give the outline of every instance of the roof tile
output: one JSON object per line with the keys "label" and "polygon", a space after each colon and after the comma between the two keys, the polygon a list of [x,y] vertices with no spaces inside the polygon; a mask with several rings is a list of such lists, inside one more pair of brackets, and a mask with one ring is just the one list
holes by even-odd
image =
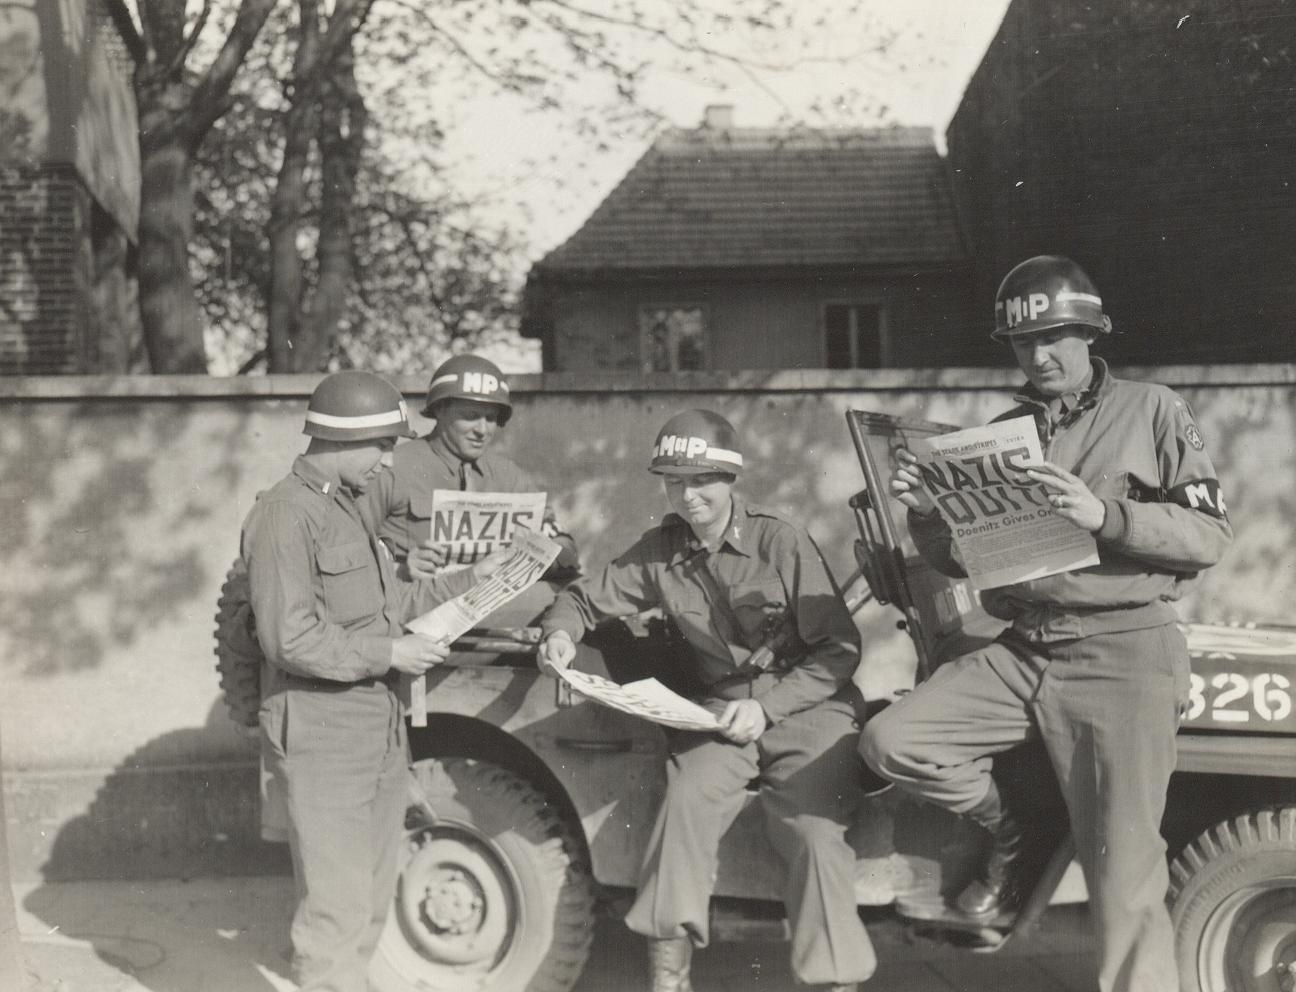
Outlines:
{"label": "roof tile", "polygon": [[537,264],[545,272],[798,265],[942,263],[966,260],[967,254],[957,223],[946,165],[935,147],[930,128],[900,128],[836,130],[712,129],[673,130],[661,135],[576,233]]}

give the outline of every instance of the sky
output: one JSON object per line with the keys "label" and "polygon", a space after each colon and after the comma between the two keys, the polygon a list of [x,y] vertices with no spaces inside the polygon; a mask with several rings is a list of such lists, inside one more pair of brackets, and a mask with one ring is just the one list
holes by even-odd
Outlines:
{"label": "sky", "polygon": [[[717,40],[717,47],[748,53],[762,62],[797,63],[783,73],[750,73],[722,65],[705,67],[686,76],[675,67],[653,68],[643,87],[643,101],[664,118],[657,126],[696,127],[709,104],[731,104],[736,127],[768,127],[793,118],[836,127],[892,123],[933,127],[939,148],[944,149],[944,130],[972,73],[1001,22],[1008,0],[819,0],[816,8],[829,12],[824,32],[798,40],[800,56],[775,44],[749,50],[733,39]],[[647,149],[652,132],[625,137],[600,154],[573,136],[559,116],[540,114],[517,99],[483,94],[443,108],[447,154],[462,189],[493,201],[493,214],[522,235],[530,258],[538,258],[571,235]],[[890,30],[895,38],[882,57],[866,53],[873,39]],[[809,111],[817,102],[828,109],[816,116]],[[668,8],[674,0],[649,0]],[[861,103],[869,110],[864,120],[859,113]]]}

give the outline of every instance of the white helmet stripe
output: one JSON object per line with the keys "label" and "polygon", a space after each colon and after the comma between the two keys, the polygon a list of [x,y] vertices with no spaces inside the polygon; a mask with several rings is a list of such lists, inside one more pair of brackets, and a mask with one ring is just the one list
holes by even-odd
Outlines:
{"label": "white helmet stripe", "polygon": [[459,375],[456,373],[452,373],[447,375],[443,375],[433,379],[429,386],[429,390],[441,384],[449,382],[455,382],[459,379]]}
{"label": "white helmet stripe", "polygon": [[1101,307],[1102,303],[1101,299],[1097,296],[1089,294],[1067,291],[1059,291],[1056,295],[1057,302],[1086,302]]}
{"label": "white helmet stripe", "polygon": [[346,429],[360,429],[404,423],[407,419],[403,401],[399,409],[379,413],[353,416],[336,416],[313,411],[307,411],[305,421],[324,427]]}
{"label": "white helmet stripe", "polygon": [[743,458],[740,452],[709,446],[706,452],[706,457],[712,460],[730,463],[739,466],[743,466]]}

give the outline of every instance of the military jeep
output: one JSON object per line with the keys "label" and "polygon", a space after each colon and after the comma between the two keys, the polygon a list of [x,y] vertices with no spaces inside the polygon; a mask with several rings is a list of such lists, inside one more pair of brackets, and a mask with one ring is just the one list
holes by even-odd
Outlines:
{"label": "military jeep", "polygon": [[[392,912],[370,971],[373,985],[384,992],[564,992],[576,983],[589,952],[595,913],[624,911],[664,787],[665,738],[659,726],[573,695],[534,668],[535,629],[474,632],[461,646],[473,654],[455,656],[427,676],[428,726],[410,729],[414,779],[401,877]],[[1292,992],[1296,981],[1296,628],[1188,624],[1193,669],[1191,702],[1179,739],[1179,760],[1162,826],[1172,861],[1170,901],[1184,992]],[[858,905],[873,915],[899,905],[914,928],[990,952],[1030,932],[1049,903],[1085,898],[1055,784],[1040,751],[1028,746],[997,759],[995,773],[1035,822],[1018,909],[972,929],[945,915],[945,900],[969,880],[982,855],[984,839],[976,826],[887,788],[867,793],[847,835],[857,854],[855,881]],[[856,597],[896,608],[917,654],[917,678],[998,631],[968,585],[937,574],[917,555],[885,487],[893,447],[953,427],[850,410],[846,418],[863,470],[864,488],[849,501],[859,530],[854,556],[871,595]],[[713,940],[781,927],[781,868],[751,801],[723,840],[713,906]],[[590,639],[613,678],[668,673],[680,645],[660,620],[637,618],[599,630]],[[236,661],[250,619],[227,590],[218,619],[219,664],[234,718],[254,722],[246,667]]]}

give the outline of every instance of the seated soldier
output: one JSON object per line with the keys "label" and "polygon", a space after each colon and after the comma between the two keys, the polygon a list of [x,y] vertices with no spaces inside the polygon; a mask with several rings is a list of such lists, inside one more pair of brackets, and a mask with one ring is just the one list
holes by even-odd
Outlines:
{"label": "seated soldier", "polygon": [[[720,840],[744,805],[747,784],[758,777],[769,837],[787,863],[786,906],[792,925],[792,970],[799,981],[818,988],[848,990],[871,975],[877,962],[856,911],[853,854],[844,831],[860,798],[860,765],[852,752],[857,731],[852,676],[859,662],[860,637],[819,551],[804,529],[732,493],[743,460],[734,428],[715,412],[691,409],[672,418],[659,433],[649,469],[662,476],[672,512],[605,568],[566,587],[540,620],[544,635],[538,659],[542,669],[565,668],[576,655],[576,642],[602,620],[659,607],[674,621],[690,646],[699,702],[719,717],[718,733],[671,732],[666,793],[653,830],[627,926],[649,938],[652,992],[688,992],[691,951],[708,943],[708,905],[717,871]],[[787,647],[768,670],[744,663],[777,629]]]}

